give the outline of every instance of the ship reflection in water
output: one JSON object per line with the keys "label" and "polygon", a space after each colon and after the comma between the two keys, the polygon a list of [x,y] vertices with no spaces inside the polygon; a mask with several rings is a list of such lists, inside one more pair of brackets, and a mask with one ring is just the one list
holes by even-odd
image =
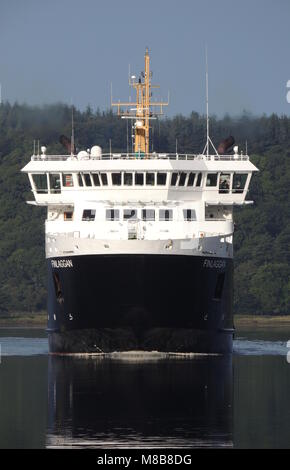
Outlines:
{"label": "ship reflection in water", "polygon": [[232,447],[232,356],[197,356],[189,358],[173,358],[147,353],[133,353],[122,355],[113,355],[109,358],[49,356],[48,361],[48,426],[46,443],[47,447],[94,447],[103,448],[142,447]]}

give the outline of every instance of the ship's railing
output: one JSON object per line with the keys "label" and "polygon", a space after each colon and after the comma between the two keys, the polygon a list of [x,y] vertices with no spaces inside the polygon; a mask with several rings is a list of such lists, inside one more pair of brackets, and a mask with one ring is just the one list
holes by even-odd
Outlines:
{"label": "ship's railing", "polygon": [[194,160],[213,161],[248,161],[250,156],[242,154],[221,155],[215,154],[212,155],[196,154],[161,153],[142,154],[134,153],[105,153],[98,156],[93,156],[88,153],[87,156],[69,155],[50,155],[44,154],[31,156],[31,160],[36,161],[55,161],[78,160],[82,161],[85,160],[144,160],[148,159],[153,160],[169,160],[190,161]]}

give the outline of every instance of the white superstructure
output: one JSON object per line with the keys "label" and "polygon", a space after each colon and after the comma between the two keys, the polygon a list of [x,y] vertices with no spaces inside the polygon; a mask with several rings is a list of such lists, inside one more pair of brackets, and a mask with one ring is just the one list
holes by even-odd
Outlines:
{"label": "white superstructure", "polygon": [[[232,155],[207,155],[151,154],[144,158],[128,154],[114,154],[93,156],[92,153],[82,151],[75,155],[48,155],[44,149],[42,155],[32,156],[30,161],[22,171],[28,173],[35,201],[30,203],[47,207],[46,234],[46,257],[60,256],[67,253],[74,254],[115,250],[122,250],[121,241],[132,241],[123,245],[125,250],[131,249],[143,252],[142,245],[154,250],[153,245],[145,242],[156,242],[156,250],[168,245],[171,252],[174,247],[182,249],[182,242],[192,240],[193,246],[198,246],[200,238],[206,251],[206,238],[216,237],[220,240],[218,250],[210,249],[220,256],[232,256],[233,206],[252,203],[245,200],[252,173],[256,168],[250,161],[248,156],[236,153]],[[183,243],[184,249],[188,251],[187,245]],[[165,245],[160,241],[168,241]]]}

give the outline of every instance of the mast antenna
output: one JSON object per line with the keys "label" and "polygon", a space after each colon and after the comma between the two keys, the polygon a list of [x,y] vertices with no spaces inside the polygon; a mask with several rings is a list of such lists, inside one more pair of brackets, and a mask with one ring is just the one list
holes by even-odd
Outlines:
{"label": "mast antenna", "polygon": [[209,101],[208,80],[208,56],[207,45],[205,49],[206,69],[206,143],[203,151],[203,155],[204,155],[206,151],[206,156],[209,157],[209,149],[210,145],[212,146],[217,156],[219,154],[218,153],[210,137],[209,132]]}
{"label": "mast antenna", "polygon": [[207,133],[206,147],[207,153],[207,158],[209,155],[209,106],[208,87],[208,58],[207,45],[206,48],[205,52],[206,56],[206,115]]}
{"label": "mast antenna", "polygon": [[74,109],[72,104],[72,126],[71,143],[71,156],[75,155],[74,154],[74,146],[75,148],[74,141],[74,115],[73,111]]}

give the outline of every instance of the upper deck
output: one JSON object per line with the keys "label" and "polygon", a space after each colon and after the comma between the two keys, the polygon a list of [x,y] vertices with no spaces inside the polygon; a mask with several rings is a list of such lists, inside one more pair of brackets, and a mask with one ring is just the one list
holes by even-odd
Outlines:
{"label": "upper deck", "polygon": [[243,204],[246,196],[251,176],[257,169],[250,161],[248,155],[235,153],[231,155],[220,155],[152,153],[142,158],[135,154],[120,153],[100,154],[93,157],[89,151],[82,151],[75,155],[48,155],[44,149],[42,155],[32,156],[30,161],[21,171],[28,173],[36,203],[44,205],[57,204],[73,204],[81,200],[108,200],[114,202],[141,201],[145,203],[149,201],[159,202],[168,200],[203,201],[209,203]]}

